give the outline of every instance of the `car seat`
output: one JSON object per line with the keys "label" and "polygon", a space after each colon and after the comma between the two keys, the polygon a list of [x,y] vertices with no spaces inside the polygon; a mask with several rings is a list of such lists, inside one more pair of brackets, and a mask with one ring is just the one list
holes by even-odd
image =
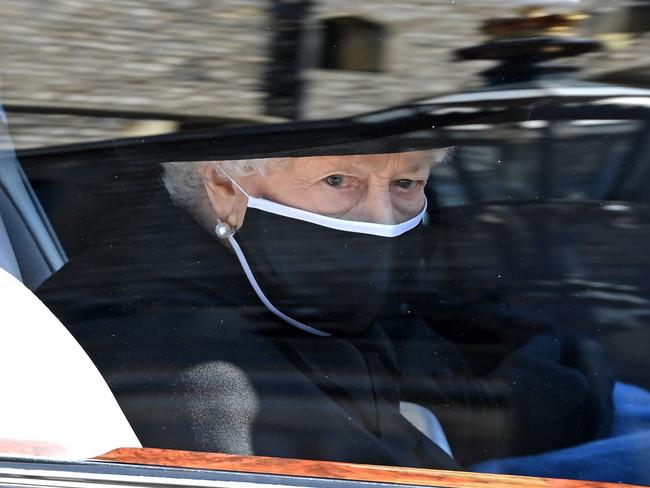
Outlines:
{"label": "car seat", "polygon": [[66,257],[62,247],[15,156],[9,135],[5,115],[0,106],[0,213],[3,223],[0,229],[0,266],[22,281],[32,291],[67,262]]}

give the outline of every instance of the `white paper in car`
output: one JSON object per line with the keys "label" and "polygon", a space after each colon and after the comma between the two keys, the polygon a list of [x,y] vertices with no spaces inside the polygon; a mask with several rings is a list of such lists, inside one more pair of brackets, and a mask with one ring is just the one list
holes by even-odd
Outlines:
{"label": "white paper in car", "polygon": [[450,456],[454,457],[442,426],[437,418],[431,411],[424,407],[414,403],[401,401],[399,409],[401,414],[413,425]]}
{"label": "white paper in car", "polygon": [[94,457],[119,447],[141,447],[138,440],[101,375],[79,344],[51,312],[19,280],[0,268],[0,391],[2,395],[2,405],[0,409],[0,456],[41,457],[71,460]]}

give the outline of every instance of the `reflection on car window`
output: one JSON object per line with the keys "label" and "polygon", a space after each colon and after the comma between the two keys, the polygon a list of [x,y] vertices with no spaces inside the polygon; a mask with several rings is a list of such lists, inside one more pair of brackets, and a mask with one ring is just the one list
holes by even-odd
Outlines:
{"label": "reflection on car window", "polygon": [[637,151],[636,138],[645,133],[645,125],[639,121],[575,120],[568,122],[532,120],[524,122],[497,126],[457,126],[446,129],[452,141],[462,142],[456,149],[453,164],[440,166],[434,170],[434,182],[442,205],[451,206],[480,201],[504,201],[542,199],[555,199],[586,200],[639,198],[632,188],[638,185],[633,172],[623,172],[622,168],[631,165]]}
{"label": "reflection on car window", "polygon": [[[637,31],[611,37],[630,23],[607,24],[595,1],[593,23],[578,27],[583,15],[567,10],[511,12],[510,7],[470,8],[413,5],[398,13],[377,0],[371,6],[386,10],[385,19],[316,4],[197,6],[194,12],[162,2],[136,8],[127,0],[113,7],[93,5],[81,16],[77,3],[61,0],[60,27],[48,32],[50,60],[20,45],[7,53],[6,86],[0,176],[0,264],[35,293],[71,334],[96,366],[142,447],[648,484],[650,447],[648,354],[650,209],[648,205],[650,92],[637,81],[647,75],[619,65],[610,51],[573,63],[563,60],[605,47],[633,55],[646,38]],[[15,40],[23,30],[38,31],[53,12],[27,15],[21,3],[5,0],[14,19],[5,35]],[[75,73],[57,64],[75,45],[77,35],[84,47],[75,84],[40,82],[38,73]],[[471,63],[459,64],[458,75],[440,59],[453,52],[458,59],[493,60],[480,79]],[[131,59],[134,41],[145,53],[113,76],[98,76],[117,64],[116,51]],[[115,36],[102,50],[95,30],[103,21]],[[616,66],[604,75],[600,63]],[[623,18],[635,9],[621,6]]]}

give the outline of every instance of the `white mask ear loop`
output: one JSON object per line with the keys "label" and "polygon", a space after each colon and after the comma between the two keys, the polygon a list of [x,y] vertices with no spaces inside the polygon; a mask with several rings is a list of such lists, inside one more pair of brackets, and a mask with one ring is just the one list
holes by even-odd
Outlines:
{"label": "white mask ear loop", "polygon": [[[228,223],[218,220],[214,230],[218,238],[228,241],[232,247],[248,280],[256,294],[261,301],[269,311],[289,324],[309,333],[323,337],[330,336],[330,334],[319,330],[296,320],[288,316],[276,308],[265,295],[258,283],[251,269],[241,248],[234,237],[235,231]],[[252,198],[237,182],[228,175],[224,173],[239,190],[250,199]]]}
{"label": "white mask ear loop", "polygon": [[234,186],[238,189],[249,199],[254,198],[246,192],[235,180],[222,169],[219,170],[232,182]]}
{"label": "white mask ear loop", "polygon": [[235,239],[233,234],[227,238],[234,251],[253,289],[258,297],[269,311],[289,324],[309,333],[322,337],[329,336],[330,334],[317,329],[296,320],[288,316],[276,308],[268,299],[257,282],[240,246]]}

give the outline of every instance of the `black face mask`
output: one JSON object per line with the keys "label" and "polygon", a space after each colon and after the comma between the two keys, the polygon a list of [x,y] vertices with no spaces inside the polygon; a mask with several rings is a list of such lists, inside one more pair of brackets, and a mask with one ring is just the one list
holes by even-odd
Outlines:
{"label": "black face mask", "polygon": [[[402,244],[412,240],[424,212],[405,223],[393,226],[361,222],[343,221],[301,211],[298,217],[292,215],[297,209],[265,201],[266,208],[262,211],[249,205],[244,224],[237,234],[229,239],[256,293],[268,309],[292,325],[317,335],[342,334],[355,334],[363,331],[375,321],[391,288],[391,284],[400,280],[404,274],[406,262],[417,263],[417,257],[411,254]],[[349,230],[331,229],[329,224],[339,225]],[[321,223],[306,221],[311,216]]]}

